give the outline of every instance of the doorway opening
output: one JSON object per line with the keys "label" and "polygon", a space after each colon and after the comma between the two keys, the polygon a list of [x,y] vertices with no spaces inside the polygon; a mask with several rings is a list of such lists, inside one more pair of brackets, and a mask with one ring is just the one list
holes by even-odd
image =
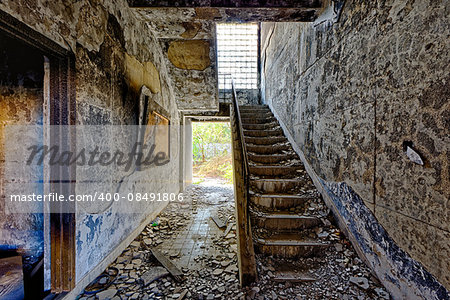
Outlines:
{"label": "doorway opening", "polygon": [[217,181],[218,183],[231,184],[233,179],[231,147],[231,128],[229,122],[193,122],[192,125],[193,149],[193,183],[196,184],[209,180]]}
{"label": "doorway opening", "polygon": [[[21,201],[15,202],[12,198],[44,195],[50,191],[65,195],[74,193],[75,179],[66,184],[61,179],[63,175],[69,175],[75,178],[75,166],[47,166],[42,164],[32,165],[23,164],[27,153],[19,150],[29,149],[28,145],[64,145],[64,150],[75,150],[76,138],[74,134],[59,134],[59,127],[52,130],[51,125],[74,125],[76,121],[74,72],[75,68],[73,53],[62,47],[8,14],[0,11],[0,41],[5,42],[0,45],[0,169],[1,178],[0,223],[4,222],[0,228],[0,248],[3,256],[17,258],[8,265],[18,270],[23,267],[23,272],[19,272],[16,282],[20,293],[25,294],[25,299],[35,299],[51,292],[59,293],[71,290],[75,284],[75,224],[74,203],[66,202]],[[8,211],[4,210],[8,202]],[[5,271],[2,264],[0,271]]]}
{"label": "doorway opening", "polygon": [[[44,56],[42,52],[25,44],[21,41],[10,36],[0,30],[0,88],[0,174],[2,190],[0,197],[0,273],[7,272],[11,275],[7,282],[0,283],[7,291],[0,290],[0,294],[9,299],[13,297],[29,299],[43,296],[44,288],[44,211],[43,204],[39,202],[29,203],[30,212],[23,212],[8,199],[9,195],[18,194],[24,191],[25,184],[28,190],[38,194],[42,194],[43,188],[43,166],[36,166],[31,175],[23,171],[18,171],[21,157],[15,156],[17,143],[26,144],[15,140],[13,137],[16,131],[15,126],[39,129],[43,123],[44,115]],[[27,144],[43,145],[43,131],[29,129]]]}

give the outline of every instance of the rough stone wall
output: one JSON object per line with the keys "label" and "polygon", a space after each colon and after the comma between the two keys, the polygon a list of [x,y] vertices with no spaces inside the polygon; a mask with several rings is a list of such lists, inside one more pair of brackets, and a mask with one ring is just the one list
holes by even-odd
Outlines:
{"label": "rough stone wall", "polygon": [[[170,135],[171,159],[169,164],[141,171],[118,171],[108,177],[111,183],[111,192],[160,192],[175,193],[179,192],[178,164],[179,119],[175,97],[162,49],[148,25],[140,20],[123,0],[98,1],[84,0],[75,2],[61,1],[54,1],[50,4],[46,1],[1,1],[0,8],[74,53],[76,58],[76,74],[77,124],[82,125],[137,125],[139,104],[138,100],[142,85],[147,86],[152,93],[151,99],[159,104],[168,114],[173,128]],[[123,208],[117,203],[97,211],[77,210],[77,235],[76,278],[78,282],[139,226],[142,222],[150,221],[147,217],[162,209],[166,202],[155,202],[151,204],[127,203],[128,212],[131,205],[136,214],[122,213]],[[107,136],[106,139],[125,145],[131,142],[131,136]],[[77,170],[77,182],[81,182],[90,175],[84,170]],[[80,183],[77,187],[77,192],[86,193]],[[77,140],[78,146],[82,147],[84,141]]]}
{"label": "rough stone wall", "polygon": [[[43,215],[36,212],[44,210],[42,204],[33,203],[35,213],[25,213],[9,210],[14,208],[7,197],[10,193],[19,194],[21,185],[42,180],[43,176],[42,168],[34,168],[34,174],[23,174],[18,170],[13,170],[14,166],[20,165],[21,161],[7,161],[10,153],[17,150],[9,147],[11,142],[8,138],[8,132],[14,125],[40,125],[43,121],[43,91],[44,69],[44,57],[41,53],[0,33],[0,92],[0,184],[1,188],[0,195],[0,250],[14,250],[27,255],[34,255],[38,257],[43,254],[44,242],[43,229]],[[32,144],[42,145],[44,135],[37,133],[29,135]],[[42,191],[42,183],[36,183],[31,187],[36,194]],[[21,147],[21,142],[17,141],[15,147]]]}
{"label": "rough stone wall", "polygon": [[[262,49],[264,98],[277,114],[317,175],[326,182],[344,182],[359,195],[387,232],[399,246],[428,270],[448,289],[450,285],[449,269],[450,265],[449,200],[449,155],[450,151],[449,128],[449,72],[448,15],[450,8],[448,1],[380,1],[346,1],[340,20],[336,24],[265,23],[262,27]],[[411,144],[425,162],[424,166],[413,163],[404,153],[404,142]]]}

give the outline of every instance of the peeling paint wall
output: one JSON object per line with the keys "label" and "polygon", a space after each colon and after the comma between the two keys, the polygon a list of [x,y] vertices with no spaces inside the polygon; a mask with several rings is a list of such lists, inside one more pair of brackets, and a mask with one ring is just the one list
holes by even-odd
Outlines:
{"label": "peeling paint wall", "polygon": [[[125,18],[123,12],[128,10],[120,1],[113,11],[101,6],[98,10],[102,10],[104,29],[102,43],[91,51],[92,45],[77,43],[77,120],[80,125],[137,125],[139,106],[138,100],[143,84],[154,94],[152,98],[170,114],[172,124],[178,124],[178,113],[174,94],[166,67],[167,65],[160,45],[146,24],[140,21],[131,13]],[[164,202],[142,203],[117,203],[111,206],[96,207],[95,211],[88,211],[79,210],[77,216],[77,280],[81,279],[91,268],[100,262],[147,217],[164,206]],[[154,167],[145,171],[131,171],[127,172],[119,170],[113,174],[98,173],[97,178],[109,178],[112,192],[118,192],[122,195],[153,192],[178,193],[178,131],[171,133],[171,161],[169,165]],[[132,137],[122,136],[123,137],[112,136],[104,142],[112,141],[119,147],[130,148],[126,145],[133,142]],[[85,193],[88,188],[93,194],[97,191],[95,187],[80,184],[76,189],[81,193]],[[87,179],[94,170],[88,168],[84,174]],[[134,213],[122,213],[131,209],[122,205],[132,205]],[[77,171],[77,178],[83,179],[83,173]],[[91,9],[90,5],[86,4],[80,10]],[[80,23],[80,31],[87,31]],[[105,181],[100,184],[105,187]],[[102,245],[100,252],[98,245]]]}
{"label": "peeling paint wall", "polygon": [[[10,168],[21,165],[19,161],[10,161],[6,162],[8,151],[16,151],[8,147],[10,137],[6,128],[12,125],[41,125],[43,120],[43,101],[44,61],[43,54],[11,38],[0,32],[0,91],[0,185],[1,189],[0,196],[0,250],[16,250],[21,253],[38,257],[42,255],[44,246],[43,225],[43,213],[25,213],[9,210],[15,208],[8,204],[11,200],[6,198],[5,190],[15,194],[20,194],[20,184],[29,184],[29,182],[38,182],[29,187],[37,193],[41,192],[43,187],[38,181],[43,178],[43,168],[36,167],[33,174],[23,174],[20,170],[14,170]],[[43,145],[43,133],[29,134],[32,144]],[[42,203],[33,203],[35,211],[43,211]],[[16,147],[20,147],[19,140]]]}
{"label": "peeling paint wall", "polygon": [[[263,96],[281,120],[314,172],[324,183],[345,182],[375,217],[371,221],[382,225],[395,244],[407,253],[404,257],[388,255],[386,259],[394,262],[394,276],[400,276],[400,270],[409,256],[421,264],[449,290],[450,284],[449,270],[450,266],[449,198],[450,172],[449,167],[450,149],[449,118],[450,104],[448,67],[450,62],[448,15],[450,8],[448,1],[379,1],[370,2],[346,1],[339,23],[263,23],[262,30]],[[410,142],[426,163],[422,166],[411,161],[404,152],[404,142]],[[398,299],[403,292],[397,287],[411,285],[410,290],[425,286],[414,281],[397,283],[386,277],[382,281],[391,283]],[[341,216],[345,222],[359,224],[365,221],[354,211]],[[326,189],[341,208],[350,198],[333,196],[332,189]],[[372,262],[382,258],[371,252]],[[380,240],[371,240],[372,245],[379,245]],[[377,238],[368,234],[364,239]],[[375,264],[386,266],[379,261]]]}
{"label": "peeling paint wall", "polygon": [[[111,192],[119,192],[123,194],[142,192],[154,192],[179,193],[178,161],[179,123],[178,109],[172,82],[169,76],[169,68],[164,50],[147,23],[143,22],[128,5],[124,0],[96,1],[55,1],[50,4],[46,1],[7,1],[0,2],[0,8],[74,53],[76,57],[76,84],[77,124],[82,125],[138,125],[139,99],[142,86],[146,85],[152,93],[151,99],[166,111],[173,127],[170,133],[170,163],[141,171],[118,171],[105,177],[110,181]],[[163,208],[168,202],[137,203],[125,203],[129,212],[131,206],[136,213],[123,213],[124,208],[120,203],[99,207],[93,212],[78,206],[76,218],[76,281],[78,282],[92,270],[142,223],[152,221],[147,218]],[[94,174],[98,178],[104,175],[93,170],[84,170],[80,168],[77,172],[77,182],[82,182]],[[116,142],[119,146],[133,143],[132,137],[124,136],[105,136],[105,140]],[[83,185],[79,183],[76,188],[78,193],[87,193],[95,190],[95,186]],[[77,140],[78,147],[82,147],[85,141]]]}
{"label": "peeling paint wall", "polygon": [[215,26],[213,20],[206,20],[198,18],[194,8],[189,9],[153,8],[151,9],[135,9],[144,23],[145,21],[155,34],[163,50],[164,60],[166,64],[173,83],[176,101],[180,110],[196,110],[200,111],[213,110],[218,110],[217,72],[215,36]]}

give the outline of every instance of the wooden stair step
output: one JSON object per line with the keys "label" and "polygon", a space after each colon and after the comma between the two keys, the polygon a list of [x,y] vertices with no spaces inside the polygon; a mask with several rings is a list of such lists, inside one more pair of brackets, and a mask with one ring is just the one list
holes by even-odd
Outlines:
{"label": "wooden stair step", "polygon": [[253,117],[262,118],[268,117],[266,118],[274,118],[274,117],[273,113],[269,110],[258,110],[256,111],[242,111],[240,112],[241,118],[249,118]]}
{"label": "wooden stair step", "polygon": [[272,280],[276,282],[291,282],[295,283],[304,282],[311,282],[317,280],[309,271],[311,266],[303,264],[299,264],[294,262],[287,261],[283,259],[275,259],[270,262],[269,266],[274,276]]}
{"label": "wooden stair step", "polygon": [[314,216],[307,216],[284,212],[278,213],[267,213],[255,212],[251,212],[252,224],[259,228],[263,228],[268,230],[272,230],[289,231],[307,229],[315,227],[322,223],[320,219]]}
{"label": "wooden stair step", "polygon": [[241,116],[242,125],[243,124],[261,124],[276,123],[277,120],[273,117],[259,117],[255,116],[249,117],[245,117]]}
{"label": "wooden stair step", "polygon": [[263,130],[250,129],[246,129],[244,128],[243,132],[245,137],[261,137],[278,136],[283,135],[283,132],[280,126],[278,128]]}
{"label": "wooden stair step", "polygon": [[250,177],[250,185],[255,192],[258,191],[264,194],[270,194],[274,193],[279,194],[277,193],[287,194],[295,192],[298,188],[302,186],[305,180],[297,179],[285,179],[263,178],[255,179]]}
{"label": "wooden stair step", "polygon": [[277,122],[273,122],[262,124],[247,123],[243,122],[242,125],[243,129],[246,130],[268,130],[273,129],[279,127],[279,123]]}
{"label": "wooden stair step", "polygon": [[256,145],[271,145],[276,144],[282,142],[287,142],[287,139],[283,136],[275,136],[273,137],[245,137],[245,142],[248,143]]}
{"label": "wooden stair step", "polygon": [[282,153],[283,149],[285,151],[291,150],[291,146],[289,144],[285,144],[269,145],[271,146],[265,145],[260,145],[246,144],[247,151],[252,152],[258,154],[273,154]]}
{"label": "wooden stair step", "polygon": [[292,258],[318,256],[320,256],[324,254],[326,248],[329,247],[329,243],[324,243],[319,241],[306,239],[300,235],[295,233],[278,233],[280,234],[275,234],[269,237],[255,237],[255,249],[260,253],[267,255],[271,255],[275,257]]}
{"label": "wooden stair step", "polygon": [[275,246],[291,246],[314,247],[318,246],[319,247],[326,247],[330,244],[319,241],[310,239],[306,239],[297,233],[276,233],[269,237],[261,237],[257,238],[257,242],[264,245]]}
{"label": "wooden stair step", "polygon": [[260,166],[262,165],[253,166],[255,165],[250,165],[249,168],[250,174],[257,176],[279,176],[290,175],[294,177],[297,175],[297,170],[302,171],[302,165],[286,166],[266,165]]}
{"label": "wooden stair step", "polygon": [[314,197],[308,196],[293,195],[271,194],[255,194],[250,196],[250,201],[255,205],[267,208],[279,210],[283,210],[288,209],[293,207],[302,206],[307,202],[314,199]]}
{"label": "wooden stair step", "polygon": [[266,115],[273,116],[273,114],[271,110],[269,109],[261,108],[259,109],[255,109],[251,110],[241,109],[240,110],[241,117],[246,116],[256,116],[254,115],[264,116]]}
{"label": "wooden stair step", "polygon": [[269,105],[240,105],[239,108],[241,110],[253,110],[264,109],[269,110],[271,109],[267,106]]}
{"label": "wooden stair step", "polygon": [[251,162],[265,164],[272,164],[279,163],[283,161],[291,159],[296,158],[296,154],[295,153],[283,154],[260,154],[248,153],[248,158]]}

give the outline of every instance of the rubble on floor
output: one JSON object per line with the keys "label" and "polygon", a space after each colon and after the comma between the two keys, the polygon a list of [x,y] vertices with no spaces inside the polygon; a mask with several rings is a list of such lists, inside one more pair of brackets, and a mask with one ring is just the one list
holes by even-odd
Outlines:
{"label": "rubble on floor", "polygon": [[[250,287],[240,289],[238,279],[236,234],[235,227],[233,193],[232,186],[220,186],[213,180],[207,180],[201,184],[189,187],[185,193],[185,201],[181,203],[171,203],[159,217],[156,222],[151,222],[144,230],[110,266],[119,269],[119,277],[109,288],[94,295],[80,295],[79,299],[201,299],[262,299],[389,299],[389,295],[355,253],[350,244],[333,224],[326,224],[322,232],[327,232],[327,237],[334,244],[327,249],[326,256],[293,260],[274,259],[257,255],[259,281]],[[178,283],[152,254],[150,249],[156,249],[182,271],[184,280]],[[303,276],[304,282],[278,281],[281,274],[276,274],[274,264],[278,266],[284,263],[290,266],[289,275],[295,279],[296,271]],[[215,216],[228,226],[219,229],[211,216]],[[315,281],[308,280],[305,275]],[[227,228],[229,232],[225,235]]]}

